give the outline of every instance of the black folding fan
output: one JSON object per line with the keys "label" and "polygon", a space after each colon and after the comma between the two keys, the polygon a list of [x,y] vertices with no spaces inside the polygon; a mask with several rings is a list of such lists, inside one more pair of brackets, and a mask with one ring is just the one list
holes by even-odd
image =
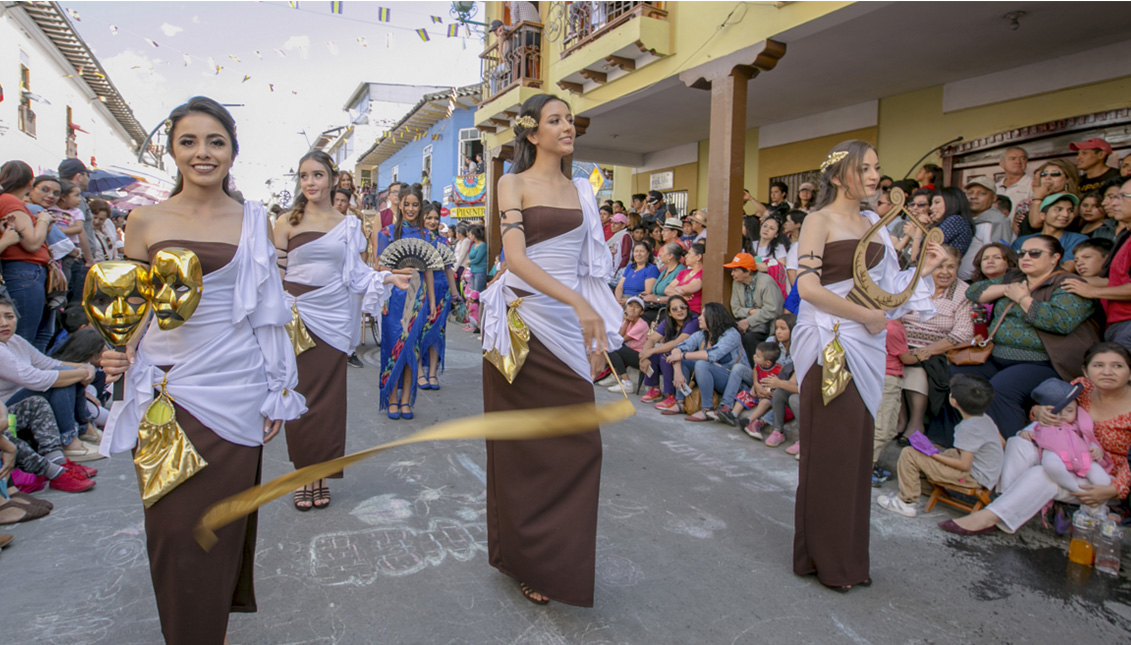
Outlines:
{"label": "black folding fan", "polygon": [[378,265],[397,269],[410,268],[420,270],[442,270],[445,266],[442,256],[429,242],[416,238],[403,238],[389,244],[378,260]]}

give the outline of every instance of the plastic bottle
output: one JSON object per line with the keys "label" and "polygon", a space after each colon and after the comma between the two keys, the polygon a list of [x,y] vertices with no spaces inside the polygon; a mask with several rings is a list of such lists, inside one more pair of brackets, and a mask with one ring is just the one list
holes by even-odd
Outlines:
{"label": "plastic bottle", "polygon": [[1112,575],[1118,575],[1120,566],[1120,555],[1122,535],[1118,524],[1110,519],[1102,519],[1100,523],[1100,529],[1097,536],[1095,547],[1095,567],[1097,571]]}
{"label": "plastic bottle", "polygon": [[1089,566],[1093,565],[1094,557],[1095,531],[1095,518],[1081,508],[1073,516],[1073,529],[1068,554],[1069,560],[1075,563]]}

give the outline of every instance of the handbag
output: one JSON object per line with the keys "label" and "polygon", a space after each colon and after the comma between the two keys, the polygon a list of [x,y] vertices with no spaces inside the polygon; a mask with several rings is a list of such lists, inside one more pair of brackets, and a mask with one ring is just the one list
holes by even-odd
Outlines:
{"label": "handbag", "polygon": [[1015,304],[1011,302],[1002,313],[997,322],[989,332],[987,338],[980,341],[975,337],[966,345],[946,351],[946,355],[950,364],[957,366],[980,365],[985,363],[992,354],[993,346],[992,339],[1008,313]]}
{"label": "handbag", "polygon": [[149,508],[164,496],[208,465],[197,451],[177,421],[172,399],[166,391],[166,381],[159,384],[160,394],[151,404],[140,422],[138,442],[133,457],[144,508]]}

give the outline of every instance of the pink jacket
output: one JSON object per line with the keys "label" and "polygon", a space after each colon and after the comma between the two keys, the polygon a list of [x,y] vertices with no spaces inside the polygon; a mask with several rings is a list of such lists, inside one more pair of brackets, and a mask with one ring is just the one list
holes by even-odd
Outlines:
{"label": "pink jacket", "polygon": [[[1080,477],[1085,476],[1092,463],[1089,449],[1092,444],[1099,445],[1094,433],[1094,421],[1084,409],[1078,408],[1076,422],[1060,426],[1045,426],[1038,423],[1034,424],[1033,430],[1035,443],[1043,450],[1051,451],[1059,456],[1068,470]],[[1112,464],[1107,461],[1106,452],[1104,459],[1100,464],[1105,470],[1110,472]]]}

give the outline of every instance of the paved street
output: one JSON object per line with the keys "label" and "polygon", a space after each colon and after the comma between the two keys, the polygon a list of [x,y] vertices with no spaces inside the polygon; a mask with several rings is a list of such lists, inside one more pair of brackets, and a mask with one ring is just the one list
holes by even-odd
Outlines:
{"label": "paved street", "polygon": [[[1070,580],[1066,574],[1065,541],[1034,523],[1015,536],[956,539],[934,526],[954,512],[943,509],[911,520],[873,508],[871,545],[873,586],[841,595],[790,572],[796,460],[718,424],[691,424],[638,404],[639,416],[603,430],[605,449],[598,542],[596,608],[536,607],[521,596],[515,582],[487,566],[484,515],[484,449],[481,441],[415,445],[383,454],[348,471],[344,480],[333,481],[333,504],[328,510],[297,513],[285,498],[261,510],[256,575],[259,613],[233,615],[230,626],[232,644],[335,643],[563,643],[1116,643],[1131,640],[1131,585],[1126,577]],[[131,461],[123,456],[90,464],[101,469],[96,490],[82,495],[42,492],[57,508],[47,519],[2,528],[17,540],[0,555],[0,578],[4,583],[0,643],[160,643],[160,635],[145,553],[141,507]],[[377,414],[375,347],[361,348],[368,368],[350,371],[350,451],[370,446],[448,418],[481,413],[480,360],[474,339],[452,325],[442,391],[420,393],[413,422],[390,422]],[[278,439],[265,449],[264,479],[289,472],[285,442]],[[615,397],[600,390],[599,401]]]}

